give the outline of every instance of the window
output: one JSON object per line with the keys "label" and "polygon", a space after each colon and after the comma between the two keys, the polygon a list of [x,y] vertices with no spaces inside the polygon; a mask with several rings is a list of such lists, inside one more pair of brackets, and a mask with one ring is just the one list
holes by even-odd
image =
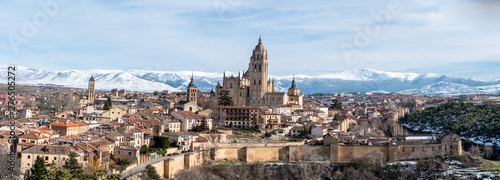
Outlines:
{"label": "window", "polygon": [[259,86],[261,84],[261,80],[259,80]]}
{"label": "window", "polygon": [[435,147],[433,145],[432,147],[432,151],[434,151]]}
{"label": "window", "polygon": [[118,151],[118,153],[119,155],[121,151]]}
{"label": "window", "polygon": [[54,157],[54,161],[57,160],[57,157]]}
{"label": "window", "polygon": [[447,150],[447,145],[445,144],[444,150]]}
{"label": "window", "polygon": [[405,152],[405,147],[403,147],[402,150],[402,152]]}
{"label": "window", "polygon": [[438,150],[440,151],[441,150],[441,146],[442,145],[438,146]]}
{"label": "window", "polygon": [[30,155],[29,156],[28,154],[27,159],[30,159]]}
{"label": "window", "polygon": [[412,152],[416,151],[415,150],[415,147],[412,147]]}
{"label": "window", "polygon": [[132,154],[130,151],[129,153],[130,157]]}
{"label": "window", "polygon": [[45,156],[45,160],[48,160],[50,158],[47,156]]}
{"label": "window", "polygon": [[230,82],[230,88],[234,87],[233,86],[232,82],[231,84]]}
{"label": "window", "polygon": [[254,84],[256,84],[256,80],[254,80]]}
{"label": "window", "polygon": [[259,65],[259,73],[261,70],[261,65]]}
{"label": "window", "polygon": [[242,96],[242,92],[240,92],[240,98]]}
{"label": "window", "polygon": [[424,151],[424,146],[422,146],[422,151]]}

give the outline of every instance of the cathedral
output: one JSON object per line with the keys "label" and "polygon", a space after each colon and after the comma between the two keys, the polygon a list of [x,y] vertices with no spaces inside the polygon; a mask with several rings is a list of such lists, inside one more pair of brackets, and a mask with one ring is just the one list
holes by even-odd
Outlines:
{"label": "cathedral", "polygon": [[250,58],[250,62],[247,71],[243,71],[243,73],[238,73],[237,77],[232,75],[227,77],[224,72],[224,74],[222,86],[219,81],[216,88],[216,93],[219,94],[223,90],[228,91],[233,101],[234,105],[241,106],[253,106],[257,107],[262,106],[285,105],[299,105],[302,107],[303,94],[300,94],[300,90],[296,86],[294,78],[292,84],[287,93],[283,92],[274,92],[274,78],[272,81],[268,76],[268,62],[267,51],[262,43],[262,39],[260,37],[257,45],[254,49]]}

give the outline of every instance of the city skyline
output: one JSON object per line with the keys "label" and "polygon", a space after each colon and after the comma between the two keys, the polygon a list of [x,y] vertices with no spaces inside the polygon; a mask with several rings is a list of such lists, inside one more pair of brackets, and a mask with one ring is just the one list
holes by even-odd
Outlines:
{"label": "city skyline", "polygon": [[[500,47],[499,34],[495,32],[497,24],[492,23],[500,12],[494,12],[499,3],[492,1],[446,1],[436,2],[426,1],[350,2],[344,1],[319,4],[306,4],[295,2],[268,2],[228,1],[217,0],[203,3],[179,2],[79,2],[75,1],[59,2],[56,7],[28,2],[3,2],[1,33],[5,36],[0,41],[0,58],[5,59],[7,63],[36,68],[89,70],[94,69],[135,69],[169,71],[186,71],[190,70],[208,72],[237,71],[246,66],[251,54],[250,50],[262,34],[263,43],[269,51],[270,74],[278,75],[301,74],[314,75],[354,69],[372,69],[395,72],[435,73],[458,77],[480,76],[486,79],[495,79],[500,75],[496,70],[500,67],[498,47]],[[32,23],[36,31],[29,33],[22,31]]]}

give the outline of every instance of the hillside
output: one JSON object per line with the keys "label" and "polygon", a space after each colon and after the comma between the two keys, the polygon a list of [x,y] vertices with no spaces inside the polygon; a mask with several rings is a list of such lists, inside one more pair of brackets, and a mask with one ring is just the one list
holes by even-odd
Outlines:
{"label": "hillside", "polygon": [[497,146],[500,146],[500,108],[496,108],[485,105],[481,105],[475,106],[471,103],[447,103],[440,106],[427,108],[423,110],[410,113],[399,119],[400,124],[416,131],[423,132],[431,132],[438,133],[444,130],[448,130],[457,134],[464,138],[479,144],[488,143],[492,143]]}

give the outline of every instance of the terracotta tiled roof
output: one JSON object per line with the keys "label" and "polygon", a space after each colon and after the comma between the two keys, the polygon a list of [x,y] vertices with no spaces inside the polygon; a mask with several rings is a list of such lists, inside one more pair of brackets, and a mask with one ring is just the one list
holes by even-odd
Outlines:
{"label": "terracotta tiled roof", "polygon": [[75,135],[68,135],[66,136],[61,136],[60,138],[65,140],[72,141],[80,141],[81,139],[81,138]]}
{"label": "terracotta tiled roof", "polygon": [[203,118],[198,115],[190,111],[176,111],[176,113],[184,117],[184,118],[191,119],[200,120]]}
{"label": "terracotta tiled roof", "polygon": [[196,133],[191,132],[187,131],[181,131],[177,132],[169,132],[178,136],[198,136],[198,134]]}
{"label": "terracotta tiled roof", "polygon": [[49,127],[43,126],[36,129],[42,133],[44,133],[52,136],[55,135],[59,135],[58,133],[53,130],[48,128]]}
{"label": "terracotta tiled roof", "polygon": [[19,138],[34,139],[38,139],[36,140],[40,139],[44,139],[48,137],[43,136],[40,136],[33,132],[29,132],[31,133],[25,134],[19,137]]}
{"label": "terracotta tiled roof", "polygon": [[54,123],[50,125],[53,127],[67,128],[70,127],[79,127],[78,125],[73,122],[69,122],[71,123],[64,124]]}
{"label": "terracotta tiled roof", "polygon": [[79,125],[73,122],[69,122],[71,123],[67,123],[66,126],[69,127],[79,127]]}
{"label": "terracotta tiled roof", "polygon": [[220,108],[227,109],[256,109],[256,110],[261,108],[257,107],[249,106],[219,106]]}

